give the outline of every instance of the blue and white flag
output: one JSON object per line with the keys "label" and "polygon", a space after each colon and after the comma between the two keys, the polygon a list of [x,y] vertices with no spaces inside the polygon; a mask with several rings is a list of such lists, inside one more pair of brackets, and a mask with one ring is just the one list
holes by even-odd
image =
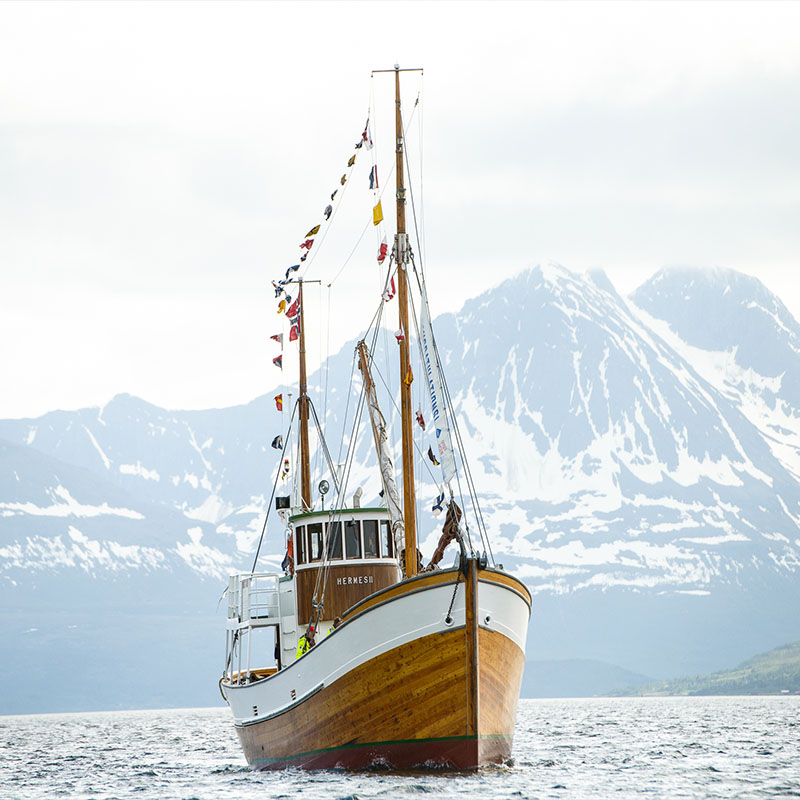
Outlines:
{"label": "blue and white flag", "polygon": [[441,465],[445,485],[449,483],[455,475],[455,461],[451,435],[445,412],[445,400],[440,371],[433,343],[433,337],[426,294],[423,286],[420,334],[420,341],[422,356],[431,402],[431,407],[434,426],[436,433],[436,451],[435,455]]}

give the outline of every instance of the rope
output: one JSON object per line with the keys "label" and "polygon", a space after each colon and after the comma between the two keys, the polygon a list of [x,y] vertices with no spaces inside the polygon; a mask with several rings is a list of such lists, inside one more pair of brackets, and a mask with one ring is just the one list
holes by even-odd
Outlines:
{"label": "rope", "polygon": [[260,536],[258,545],[251,570],[251,574],[254,573],[260,553],[266,529],[276,490],[277,484],[283,464],[284,453],[288,445],[288,441],[291,428],[299,403],[299,398],[293,408],[292,413],[284,442],[284,446],[281,451],[281,459],[276,474],[262,529]]}
{"label": "rope", "polygon": [[334,485],[338,493],[338,479],[330,453],[328,449],[327,442],[323,434],[321,425],[317,414],[316,409],[309,398],[309,406],[311,409],[321,446],[318,451],[318,455],[321,450],[325,457],[334,482]]}
{"label": "rope", "polygon": [[[482,544],[489,553],[493,564],[494,557],[469,466],[464,456],[465,451],[463,441],[457,421],[452,412],[452,400],[444,373],[441,367],[441,360],[433,329],[431,328],[433,352],[438,366],[446,401],[446,407],[445,411],[458,445],[461,463],[464,469],[468,493],[474,508],[478,529]],[[419,237],[419,226],[416,213],[416,206],[410,167],[407,143],[404,152],[406,165],[409,178],[409,192],[418,249],[422,249]],[[423,265],[421,260],[418,268],[412,252],[411,260],[420,293],[425,286],[425,282]],[[463,504],[463,494],[459,472],[456,468],[456,477],[458,492]],[[468,518],[464,522],[470,549],[473,550]],[[413,296],[409,295],[412,299],[412,308],[415,326],[417,325],[416,311],[413,302]],[[403,129],[403,136],[406,143],[405,129]],[[427,297],[426,290],[423,295]]]}

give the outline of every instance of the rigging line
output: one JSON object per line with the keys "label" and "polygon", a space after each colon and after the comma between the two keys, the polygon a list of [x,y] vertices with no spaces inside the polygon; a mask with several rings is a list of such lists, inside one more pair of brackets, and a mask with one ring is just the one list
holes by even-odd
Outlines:
{"label": "rigging line", "polygon": [[[441,363],[441,358],[432,325],[430,329],[432,340],[432,351],[439,373],[445,396],[445,405],[444,412],[457,441],[461,463],[464,469],[468,492],[474,508],[480,536],[485,548],[491,553],[491,547],[488,541],[488,535],[484,535],[486,530],[468,463],[465,457],[464,446],[457,420],[455,416],[447,382]],[[417,271],[415,259],[412,253],[411,262],[419,285],[421,279],[424,287],[424,274],[421,269]],[[456,478],[459,496],[464,504],[464,494],[461,484],[461,476],[456,464]],[[411,296],[412,310],[415,326],[419,326],[413,296]],[[468,521],[465,517],[465,528],[471,550],[472,544]],[[427,301],[427,292],[422,292],[422,303]],[[430,309],[428,304],[427,312],[430,319]]]}
{"label": "rigging line", "polygon": [[[403,149],[404,161],[408,178],[408,187],[414,224],[415,236],[417,244],[417,248],[420,254],[420,270],[422,270],[422,246],[419,233],[420,227],[417,219],[415,197],[413,189],[413,182],[411,174],[410,163],[404,122],[401,112],[401,126],[403,134],[404,147]],[[410,124],[413,119],[413,112],[409,122]],[[422,149],[420,145],[420,153]],[[414,110],[416,112],[416,105]]]}
{"label": "rigging line", "polygon": [[[400,415],[400,409],[390,387],[387,383],[382,372],[379,368],[375,367],[375,373],[386,390],[395,412]],[[433,483],[438,486],[438,482],[430,467],[430,463],[425,460],[423,452],[415,440],[414,447],[415,451],[426,470]],[[371,364],[376,364],[374,354],[370,352]]]}
{"label": "rigging line", "polygon": [[[417,218],[415,196],[413,189],[413,181],[411,176],[411,172],[407,141],[401,113],[401,126],[403,126],[403,136],[405,145],[404,150],[404,160],[406,165],[408,177],[408,185],[411,202],[412,214],[414,222],[415,236],[417,244],[417,248],[420,253],[420,261],[419,270],[417,270],[417,266],[412,251],[411,260],[415,277],[417,281],[418,288],[427,305],[427,290],[421,291],[424,286],[426,290],[423,264],[422,247],[420,240],[420,226]],[[459,443],[461,460],[466,472],[468,473],[468,466],[464,457],[463,445],[454,414],[446,409],[445,411],[452,424],[451,426],[456,432]],[[431,333],[434,356],[436,359],[443,385],[445,382],[444,374],[441,368],[441,361],[435,339],[432,326],[431,324]],[[482,519],[477,501],[477,495],[474,493],[472,484],[468,480],[468,486],[470,497],[473,498],[473,506],[477,509],[476,516],[479,520],[479,533]],[[460,474],[456,468],[456,477],[459,494],[463,505],[464,503],[464,496],[461,487]],[[469,529],[468,520],[465,520],[465,527],[471,550],[472,544]],[[413,303],[413,296],[409,295],[412,297],[412,308],[414,312],[415,325],[419,325],[416,318],[416,312]],[[427,309],[429,319],[431,317],[429,305]],[[408,119],[410,124],[413,119],[413,113],[412,118]],[[422,153],[422,147],[420,143],[420,153]],[[483,534],[481,534],[482,541],[484,539]],[[414,110],[416,112],[416,103]],[[420,164],[422,160],[420,156]],[[422,362],[424,365],[424,358]]]}
{"label": "rigging line", "polygon": [[363,229],[351,251],[334,277],[333,277],[328,285],[331,286],[335,283],[350,261],[355,253],[368,229],[372,221],[368,220]]}
{"label": "rigging line", "polygon": [[[423,179],[424,169],[423,156],[424,128],[423,124],[424,118],[424,109],[420,111],[418,125],[419,158],[420,178],[420,214],[422,222],[422,243],[420,249],[420,254],[422,259],[426,259],[427,255],[426,242],[426,229],[424,205],[424,194]],[[417,100],[418,105],[423,90],[420,87]],[[420,75],[420,83],[423,82],[424,75]]]}
{"label": "rigging line", "polygon": [[[424,365],[424,359],[421,348],[421,338],[419,334],[419,325],[413,295],[409,293],[411,302],[412,316],[417,333],[417,337],[420,359],[423,365],[423,371],[425,370]],[[422,451],[415,444],[415,448],[419,455],[419,460],[427,470],[433,482],[437,487],[441,485],[433,474],[428,463],[423,456]],[[454,457],[455,474],[458,490],[458,495],[463,506],[465,506],[464,493],[461,487],[461,479],[457,461],[456,462]],[[465,517],[465,527],[471,551],[472,545],[469,529],[468,521]],[[434,356],[439,366],[440,367],[440,362],[434,339],[432,343]],[[447,419],[454,424],[454,419],[452,414],[448,414],[448,408],[445,407],[444,412]],[[459,454],[461,458],[462,465],[466,465],[463,456],[463,449]],[[444,377],[443,372],[439,367],[439,375],[444,383]],[[432,326],[429,328],[433,337],[433,331]],[[450,489],[451,498],[452,500],[452,489]],[[451,427],[456,427],[452,423]],[[427,314],[430,316],[429,309]]]}
{"label": "rigging line", "polygon": [[[474,509],[480,537],[485,549],[491,553],[491,546],[488,540],[488,536],[472,478],[468,462],[465,456],[465,449],[459,426],[453,410],[453,403],[450,395],[446,377],[441,365],[441,358],[432,325],[430,326],[433,354],[442,384],[444,395],[444,413],[455,436],[467,486],[467,491]],[[453,462],[456,467],[455,473],[459,497],[464,505],[464,493],[461,483],[461,473],[458,467],[458,462]],[[471,551],[473,549],[468,518],[465,516],[464,523],[467,536]],[[416,310],[412,299],[412,307],[416,325]],[[427,310],[430,319],[430,311],[429,306]],[[427,299],[427,292],[422,296]]]}
{"label": "rigging line", "polygon": [[[484,546],[488,551],[493,563],[495,562],[490,540],[483,516],[474,482],[469,464],[465,457],[465,449],[459,426],[456,421],[454,415],[451,415],[454,423],[453,428],[455,432],[469,490],[474,507],[478,524],[479,533]],[[442,374],[443,388],[448,406],[452,409],[452,400],[446,378]]]}
{"label": "rigging line", "polygon": [[[466,477],[466,481],[476,520],[480,540],[483,545],[485,552],[487,549],[494,564],[494,558],[490,541],[483,517],[481,508],[468,463],[462,458]],[[470,548],[474,553],[468,518],[464,521]],[[463,449],[463,442],[461,439],[459,430],[455,429],[456,440],[459,442],[459,447]],[[460,478],[459,479],[459,491],[461,491]]]}
{"label": "rigging line", "polygon": [[259,556],[267,525],[271,509],[283,463],[284,453],[287,447],[292,423],[299,403],[299,399],[293,409],[286,435],[284,446],[281,451],[281,457],[275,478],[262,529],[258,544],[250,574],[254,573]]}
{"label": "rigging line", "polygon": [[[322,394],[322,389],[321,385],[323,365],[320,363],[316,373],[317,381],[315,388],[317,395]],[[315,453],[314,474],[319,474],[319,471],[321,455],[319,446]],[[319,324],[318,329],[319,333],[318,352],[322,354],[324,347],[322,339],[322,326]],[[318,293],[318,319],[322,320],[322,296]],[[311,404],[311,400],[309,396],[309,405]]]}
{"label": "rigging line", "polygon": [[[342,482],[338,492],[335,508],[331,510],[329,518],[329,530],[334,521],[335,516],[339,516],[338,525],[334,527],[335,535],[342,536],[341,518],[345,509],[347,487],[355,456],[358,440],[357,434],[366,401],[366,382],[362,382],[362,386],[356,411],[354,415],[352,431],[345,460],[345,467],[343,471]],[[326,539],[326,551],[323,557],[323,563],[318,571],[314,592],[315,600],[319,594],[318,607],[324,606],[324,600],[331,563],[330,553],[334,547]],[[379,325],[375,324],[372,341],[373,348],[379,332]],[[383,299],[374,317],[380,319],[383,309]],[[322,581],[321,592],[320,591],[320,581]],[[352,386],[352,379],[353,369],[350,385]]]}
{"label": "rigging line", "polygon": [[[344,432],[349,412],[349,408],[352,395],[352,391],[348,391],[345,411],[342,423],[342,435],[339,444],[339,450],[337,454],[337,464],[341,463],[342,449],[344,442]],[[355,367],[355,362],[353,362],[351,366],[351,373],[350,380],[348,384],[348,387],[352,386],[353,378]]]}
{"label": "rigging line", "polygon": [[355,161],[353,166],[349,167],[345,175],[345,183],[340,185],[340,189],[336,190],[338,199],[333,201],[335,205],[331,215],[318,241],[314,241],[318,246],[311,257],[307,259],[302,270],[301,278],[305,277],[310,267],[316,260],[318,254],[331,228],[341,206],[345,195],[351,182],[351,177],[355,167]]}
{"label": "rigging line", "polygon": [[[368,220],[352,251],[347,257],[337,273],[331,281],[329,285],[332,285],[339,277],[350,261],[369,227],[371,220]],[[388,190],[392,177],[395,173],[396,165],[393,160],[392,165],[385,181],[383,189],[379,190],[378,198],[381,202],[384,193]],[[416,112],[416,106],[415,106],[409,121],[410,123],[413,119]],[[314,258],[308,261],[307,267],[316,259],[316,252]],[[341,202],[341,198],[334,212],[334,216]],[[349,178],[345,186],[350,183]],[[326,227],[326,234],[329,227],[330,225]],[[405,132],[404,135],[404,144],[405,142]],[[416,224],[416,216],[415,218],[415,226]],[[417,235],[417,239],[419,243],[419,239]],[[375,138],[377,139],[377,133]]]}
{"label": "rigging line", "polygon": [[325,378],[325,386],[323,398],[323,418],[327,419],[329,382],[330,368],[330,333],[331,311],[331,286],[329,283],[327,286],[328,298],[326,340]]}
{"label": "rigging line", "polygon": [[[381,297],[380,303],[369,324],[365,329],[363,339],[366,339],[372,329],[375,328],[376,332],[381,318],[382,318],[384,301],[383,297]],[[386,285],[388,285],[388,278]]]}
{"label": "rigging line", "polygon": [[[345,498],[357,444],[357,433],[366,397],[365,385],[362,381],[362,387],[357,408],[357,413],[354,414],[353,427],[346,457],[342,480],[336,504],[336,510],[332,509],[329,517],[332,521],[338,514],[338,524],[335,528],[335,533],[341,538],[342,527],[341,520],[344,512]],[[331,555],[332,547],[326,536],[326,549],[323,559],[323,563],[318,571],[314,592],[314,599],[318,596],[320,585],[320,580],[322,577],[322,585],[318,603],[323,604],[332,557]]]}
{"label": "rigging line", "polygon": [[[361,241],[369,228],[370,224],[374,224],[372,220],[368,219],[357,241],[352,250],[345,260],[337,273],[331,280],[329,285],[331,285],[337,280],[352,258],[361,242]],[[379,191],[378,198],[380,202],[384,193],[387,189],[392,176],[395,170],[395,166],[393,166],[390,171],[387,181],[383,189]]]}
{"label": "rigging line", "polygon": [[324,452],[325,457],[334,482],[335,487],[338,492],[338,480],[327,444],[327,442],[323,434],[321,425],[314,405],[309,399],[309,405],[312,411],[319,440],[321,444],[320,450]]}

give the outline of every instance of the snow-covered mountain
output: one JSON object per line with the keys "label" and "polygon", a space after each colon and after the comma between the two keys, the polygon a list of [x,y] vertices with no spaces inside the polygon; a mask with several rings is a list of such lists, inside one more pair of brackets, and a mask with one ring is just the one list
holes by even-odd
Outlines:
{"label": "snow-covered mountain", "polygon": [[[745,350],[728,341],[729,359],[747,351],[746,377],[733,388],[703,367],[724,358],[724,353],[704,350],[707,362],[697,356],[702,330],[691,347],[679,335],[695,329],[687,323],[670,328],[669,309],[680,305],[679,297],[662,295],[660,304],[649,303],[650,316],[620,298],[604,275],[578,276],[556,266],[531,271],[468,303],[459,315],[439,321],[447,334],[450,381],[458,387],[457,401],[469,432],[469,449],[479,457],[483,473],[475,480],[485,493],[492,529],[502,533],[495,547],[511,556],[537,591],[568,592],[591,586],[651,587],[670,592],[710,592],[716,584],[750,582],[752,573],[791,575],[800,567],[800,448],[800,409],[795,402],[796,380],[782,382],[778,366],[798,377],[798,325],[780,305],[785,326],[758,321],[740,326],[745,335],[760,335],[763,347],[783,355],[760,366],[751,345]],[[715,312],[713,284],[725,317],[736,273],[718,273],[700,302],[704,326]],[[642,304],[665,280],[663,271],[634,294]],[[767,292],[755,279],[747,279],[761,290],[762,303]],[[753,303],[740,309],[746,317],[754,312]],[[657,312],[666,324],[653,324]],[[696,271],[698,282],[710,274]]]}
{"label": "snow-covered mountain", "polygon": [[[496,559],[525,579],[536,595],[530,654],[538,658],[602,659],[656,677],[712,669],[800,636],[800,417],[800,326],[760,281],[729,270],[665,269],[625,300],[603,273],[577,274],[553,264],[527,271],[436,320],[436,334]],[[102,409],[50,413],[37,419],[0,421],[0,588],[4,608],[125,607],[127,613],[147,608],[212,612],[228,571],[250,567],[280,456],[269,444],[282,429],[271,398],[262,397],[245,406],[197,412],[167,411],[122,394]],[[310,384],[341,386],[324,404],[328,431],[347,435],[359,381],[349,391],[352,347],[345,347]],[[441,522],[426,512],[438,489],[423,459],[418,468],[422,550],[431,553]],[[350,486],[363,486],[365,503],[378,497],[368,430],[358,445]],[[273,565],[282,557],[283,532],[273,514],[265,547]]]}

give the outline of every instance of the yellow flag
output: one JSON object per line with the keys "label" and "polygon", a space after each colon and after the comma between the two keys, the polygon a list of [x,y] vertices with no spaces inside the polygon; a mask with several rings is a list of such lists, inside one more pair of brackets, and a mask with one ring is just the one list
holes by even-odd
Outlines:
{"label": "yellow flag", "polygon": [[382,209],[380,199],[377,204],[373,209],[373,223],[376,227],[383,219]]}
{"label": "yellow flag", "polygon": [[348,163],[348,167],[352,167],[354,165],[356,158],[356,156],[354,155],[349,159]]}
{"label": "yellow flag", "polygon": [[280,314],[284,312],[286,305],[286,299],[282,299],[279,303],[278,310],[277,314]]}

